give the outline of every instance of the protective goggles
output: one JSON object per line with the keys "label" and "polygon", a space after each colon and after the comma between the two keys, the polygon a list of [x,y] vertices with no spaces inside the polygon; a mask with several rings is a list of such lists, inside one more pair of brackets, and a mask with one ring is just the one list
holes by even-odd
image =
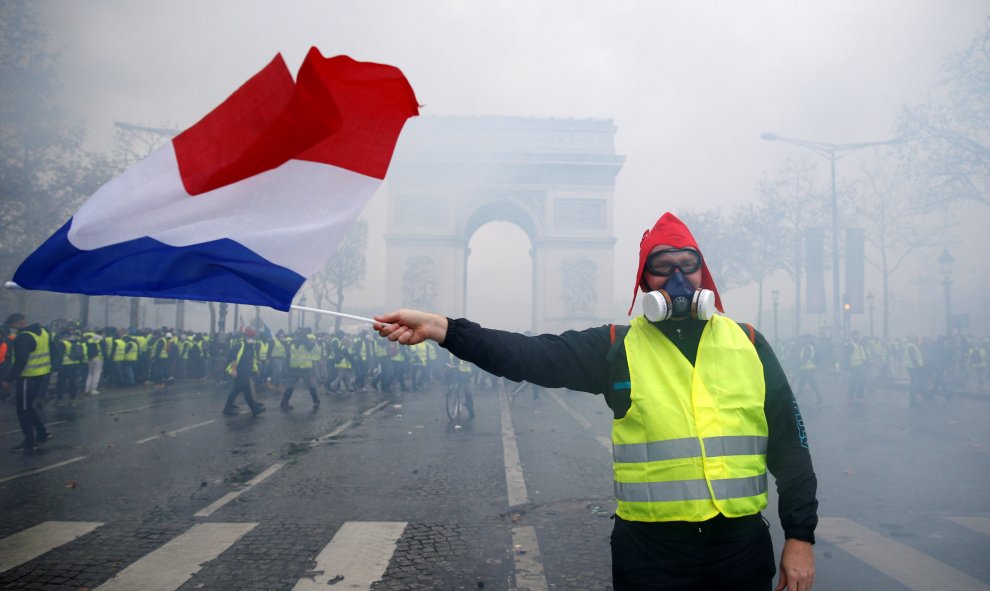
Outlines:
{"label": "protective goggles", "polygon": [[645,270],[653,275],[662,276],[670,276],[677,268],[685,275],[698,271],[702,265],[702,257],[699,252],[691,248],[681,248],[677,249],[668,249],[657,251],[649,255],[646,261]]}

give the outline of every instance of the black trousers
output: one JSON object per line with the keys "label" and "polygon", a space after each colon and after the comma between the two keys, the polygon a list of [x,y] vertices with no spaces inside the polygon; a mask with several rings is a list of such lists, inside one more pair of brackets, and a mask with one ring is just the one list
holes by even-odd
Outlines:
{"label": "black trousers", "polygon": [[16,378],[15,387],[15,399],[18,421],[26,443],[31,446],[47,438],[47,432],[45,428],[39,411],[36,407],[36,400],[47,391],[49,383],[50,373],[41,376]]}
{"label": "black trousers", "polygon": [[732,519],[720,516],[705,522],[674,522],[654,523],[626,521],[616,516],[611,538],[613,585],[615,591],[768,591],[772,589],[776,566],[769,528],[760,514]]}
{"label": "black trousers", "polygon": [[233,387],[229,393],[224,407],[224,411],[229,411],[233,410],[236,399],[239,394],[243,394],[244,400],[253,412],[257,409],[258,405],[254,397],[254,385],[250,375],[247,377],[241,377],[239,374],[234,380]]}

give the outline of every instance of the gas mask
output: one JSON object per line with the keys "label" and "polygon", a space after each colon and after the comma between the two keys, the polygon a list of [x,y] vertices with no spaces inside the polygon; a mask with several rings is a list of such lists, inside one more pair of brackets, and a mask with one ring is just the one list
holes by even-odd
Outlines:
{"label": "gas mask", "polygon": [[644,296],[642,305],[644,316],[651,322],[658,322],[670,319],[691,318],[701,320],[708,320],[714,316],[715,310],[715,295],[712,290],[702,289],[695,289],[678,269],[671,274],[661,290],[647,292]]}

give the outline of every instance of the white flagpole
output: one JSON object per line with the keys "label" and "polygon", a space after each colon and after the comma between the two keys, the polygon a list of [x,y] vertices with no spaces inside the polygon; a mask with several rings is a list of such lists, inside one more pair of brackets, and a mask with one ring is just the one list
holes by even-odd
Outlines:
{"label": "white flagpole", "polygon": [[317,313],[334,316],[371,323],[378,322],[373,319],[365,317],[358,316],[332,311],[295,305],[291,305],[290,308],[296,310]]}
{"label": "white flagpole", "polygon": [[[345,318],[373,324],[377,321],[371,318],[364,317],[326,310],[300,306],[296,305],[291,305],[290,308],[296,310],[317,313]],[[11,281],[6,281],[4,287],[8,289],[20,289],[19,285]]]}

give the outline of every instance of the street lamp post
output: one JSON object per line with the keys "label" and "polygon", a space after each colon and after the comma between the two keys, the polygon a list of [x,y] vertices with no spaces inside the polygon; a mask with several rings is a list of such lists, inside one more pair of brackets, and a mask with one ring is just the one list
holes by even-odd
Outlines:
{"label": "street lamp post", "polygon": [[874,296],[870,290],[866,297],[868,303],[869,321],[870,335],[871,341],[874,337]]}
{"label": "street lamp post", "polygon": [[760,139],[767,141],[779,141],[795,145],[815,151],[829,159],[831,179],[831,210],[832,268],[833,323],[837,330],[840,325],[840,298],[838,232],[838,213],[836,175],[836,160],[849,152],[864,148],[900,143],[902,139],[898,138],[885,141],[839,144],[784,137],[778,135],[774,133],[767,132],[760,135]]}
{"label": "street lamp post", "polygon": [[951,337],[952,327],[951,296],[951,275],[954,258],[949,252],[945,246],[942,253],[937,260],[943,277],[943,281],[945,304],[945,313],[946,335]]}
{"label": "street lamp post", "polygon": [[773,290],[771,293],[771,297],[773,309],[774,333],[774,339],[775,345],[779,342],[778,321],[779,292],[780,290]]}

